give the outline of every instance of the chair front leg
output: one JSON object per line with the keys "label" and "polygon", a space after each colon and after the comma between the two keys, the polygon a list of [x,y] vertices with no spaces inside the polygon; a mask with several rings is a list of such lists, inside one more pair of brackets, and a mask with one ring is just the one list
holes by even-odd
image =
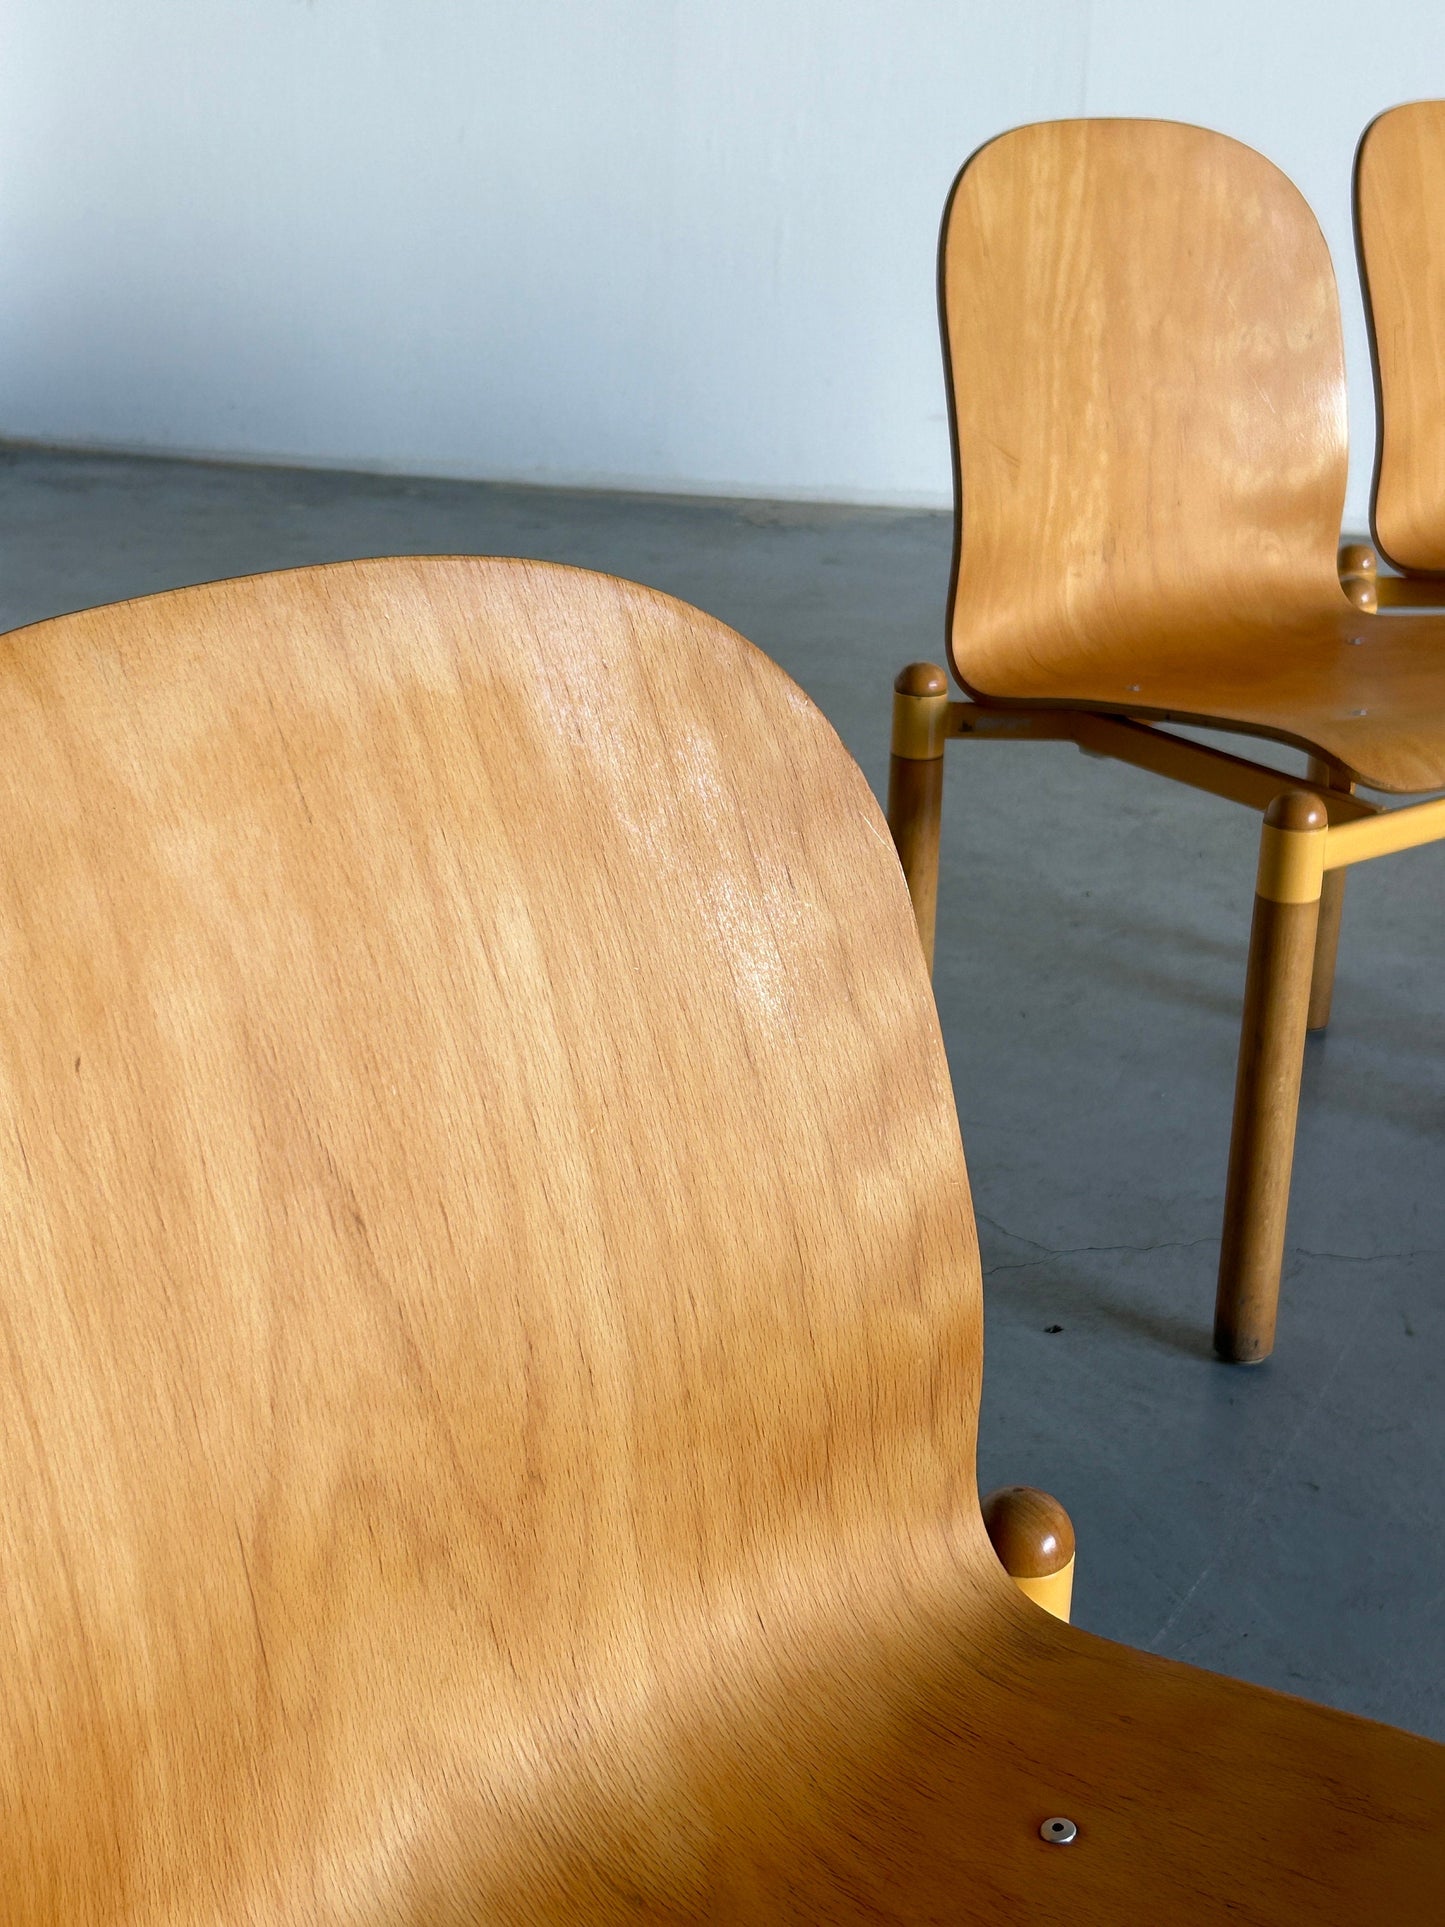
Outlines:
{"label": "chair front leg", "polygon": [[1265,814],[1243,1012],[1213,1341],[1220,1356],[1232,1363],[1259,1363],[1273,1348],[1304,1048],[1320,908],[1327,815],[1317,796],[1295,790],[1278,797]]}
{"label": "chair front leg", "polygon": [[887,818],[908,887],[923,951],[930,973],[933,965],[948,691],[947,674],[935,664],[913,663],[895,678]]}

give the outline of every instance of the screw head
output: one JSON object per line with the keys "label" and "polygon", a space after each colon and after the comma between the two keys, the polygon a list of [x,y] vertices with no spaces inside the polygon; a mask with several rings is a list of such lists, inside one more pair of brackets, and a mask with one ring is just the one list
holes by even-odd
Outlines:
{"label": "screw head", "polygon": [[1078,1831],[1076,1824],[1072,1820],[1065,1817],[1052,1817],[1044,1821],[1039,1828],[1040,1838],[1049,1843],[1062,1845],[1071,1843],[1076,1839]]}

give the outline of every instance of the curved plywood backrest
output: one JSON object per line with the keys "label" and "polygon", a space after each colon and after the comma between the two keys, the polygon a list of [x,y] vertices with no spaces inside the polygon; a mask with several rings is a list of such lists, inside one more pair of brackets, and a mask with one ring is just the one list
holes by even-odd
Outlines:
{"label": "curved plywood backrest", "polygon": [[988,1560],[971,1476],[980,1348],[976,1250],[946,1066],[905,889],[877,806],[827,723],[775,665],[721,625],[666,597],[600,576],[516,562],[449,558],[351,564],[204,587],[52,621],[0,641],[0,1107],[4,1588],[0,1912],[7,1921],[569,1918],[648,1879],[685,1892],[702,1768],[671,1735],[704,1720],[757,1740],[769,1673],[755,1646],[814,1650],[861,1548],[889,1544],[886,1572]]}
{"label": "curved plywood backrest", "polygon": [[1389,561],[1406,572],[1445,573],[1445,101],[1421,101],[1385,112],[1366,129],[1357,154],[1355,176],[1356,233],[1376,377],[1377,453],[1371,521],[1377,545]]}
{"label": "curved plywood backrest", "polygon": [[940,283],[961,526],[949,625],[955,669],[968,688],[1006,697],[1021,664],[1086,662],[1096,647],[1124,634],[1145,649],[1150,626],[1196,637],[1205,654],[1221,609],[1246,608],[1267,618],[1341,600],[1334,569],[1347,464],[1343,361],[1336,289],[1328,250],[1313,216],[1293,185],[1261,155],[1225,137],[1183,124],[1087,119],[1028,126],[996,139],[973,156],[957,179],[942,226]]}

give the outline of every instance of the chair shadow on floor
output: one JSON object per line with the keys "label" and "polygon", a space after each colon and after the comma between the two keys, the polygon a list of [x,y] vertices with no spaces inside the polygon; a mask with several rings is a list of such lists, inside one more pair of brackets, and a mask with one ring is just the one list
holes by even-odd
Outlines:
{"label": "chair shadow on floor", "polygon": [[[1076,1262],[1085,1252],[1146,1260],[1152,1251],[1199,1249],[1199,1305],[1205,1308],[1218,1250],[1218,1235],[1184,1240],[1164,1240],[1158,1245],[1105,1245],[1073,1248],[1054,1253],[1041,1248],[1035,1258],[992,1257],[991,1253],[1001,1229],[980,1212],[985,1304],[1022,1316],[1045,1332],[1058,1323],[1066,1334],[1072,1324],[1101,1322],[1152,1348],[1207,1362],[1213,1362],[1207,1319],[1197,1311],[1193,1315],[1124,1298],[1087,1273]],[[1031,1242],[1005,1232],[1001,1235],[1015,1245]]]}

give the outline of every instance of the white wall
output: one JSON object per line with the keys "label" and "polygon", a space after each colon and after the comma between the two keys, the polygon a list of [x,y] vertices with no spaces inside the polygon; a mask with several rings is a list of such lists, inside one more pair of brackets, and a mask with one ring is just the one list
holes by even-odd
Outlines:
{"label": "white wall", "polygon": [[904,502],[948,500],[946,436],[933,305],[933,256],[940,205],[957,165],[980,140],[1023,119],[1083,113],[1163,114],[1219,127],[1269,152],[1312,199],[1334,247],[1347,312],[1356,457],[1351,520],[1363,522],[1373,426],[1349,232],[1348,175],[1357,132],[1382,105],[1445,90],[1445,11],[1436,0],[1008,0],[118,0],[4,0],[0,76],[0,434],[20,438],[490,477]]}

